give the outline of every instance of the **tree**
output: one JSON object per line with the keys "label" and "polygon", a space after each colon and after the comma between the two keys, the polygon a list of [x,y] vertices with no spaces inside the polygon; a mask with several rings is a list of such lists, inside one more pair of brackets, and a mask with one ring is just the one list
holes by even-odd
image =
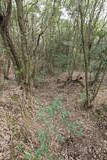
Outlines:
{"label": "tree", "polygon": [[[50,2],[45,1],[47,2],[42,1],[40,2],[43,2],[44,8],[41,13],[38,6],[38,1],[28,3],[24,3],[24,1],[20,0],[15,0],[16,4],[12,3],[12,0],[11,0],[4,2],[2,1],[1,5],[4,6],[8,6],[2,11],[1,16],[0,34],[1,34],[4,44],[4,45],[9,51],[9,55],[8,55],[11,59],[12,60],[15,71],[16,78],[19,83],[22,83],[27,86],[30,87],[31,85],[34,81],[33,80],[35,76],[37,68],[36,67],[38,63],[40,55],[38,52],[39,52],[39,46],[42,35],[44,34],[54,14],[54,10],[55,0],[53,4],[51,2],[51,7],[49,13],[45,13],[47,6]],[[37,16],[33,18],[34,12],[32,7],[36,8],[39,16],[38,18]],[[35,19],[36,17],[37,22],[35,25]],[[49,20],[45,21],[46,17]],[[35,29],[33,29],[37,26],[39,26]],[[15,15],[13,15],[13,11],[14,12]],[[43,4],[39,4],[40,6]],[[50,13],[51,15],[48,14]],[[12,9],[13,6],[13,10]]]}

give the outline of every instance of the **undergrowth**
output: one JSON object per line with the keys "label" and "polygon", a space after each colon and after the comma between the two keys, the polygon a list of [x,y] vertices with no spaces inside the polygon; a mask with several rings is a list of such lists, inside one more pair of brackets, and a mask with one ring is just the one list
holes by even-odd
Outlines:
{"label": "undergrowth", "polygon": [[[34,139],[38,140],[37,141],[36,143],[37,145],[33,146],[33,143],[32,144],[33,147],[28,147],[28,150],[25,146],[25,142],[22,143],[23,140],[18,143],[16,147],[18,154],[23,155],[20,157],[24,157],[20,160],[63,160],[63,157],[61,157],[60,152],[60,148],[66,140],[67,137],[71,135],[82,136],[83,134],[83,129],[79,122],[80,121],[71,121],[72,113],[66,109],[63,105],[61,100],[59,99],[54,99],[52,103],[50,105],[46,106],[41,104],[41,102],[36,100],[36,101],[35,105],[39,107],[36,108],[35,106],[35,114],[33,114],[35,117],[32,125],[38,124],[38,127],[34,128],[32,132],[34,132],[33,140]],[[25,132],[29,131],[32,126],[31,125],[29,129],[27,124],[26,127],[25,125],[26,130]],[[29,136],[29,134],[25,134],[27,140],[31,139],[27,136]]]}

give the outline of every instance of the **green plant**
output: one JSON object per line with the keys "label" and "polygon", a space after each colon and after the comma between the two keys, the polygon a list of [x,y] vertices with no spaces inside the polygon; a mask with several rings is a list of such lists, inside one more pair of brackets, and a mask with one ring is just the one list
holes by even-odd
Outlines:
{"label": "green plant", "polygon": [[63,108],[61,111],[61,119],[63,123],[67,123],[65,122],[69,121],[69,117],[71,113],[68,111],[67,111]]}
{"label": "green plant", "polygon": [[35,151],[35,156],[37,159],[41,159],[43,157],[41,156],[46,157],[49,151],[49,145],[48,141],[49,143],[49,138],[47,132],[43,130],[39,130],[38,133],[38,139],[40,144],[39,148]]}
{"label": "green plant", "polygon": [[80,123],[75,121],[74,122],[70,122],[67,126],[69,131],[75,135],[79,136],[83,136],[83,129],[81,125],[80,127]]}
{"label": "green plant", "polygon": [[19,144],[18,146],[17,144],[17,150],[20,152],[24,152],[25,148],[23,144]]}
{"label": "green plant", "polygon": [[[32,160],[33,156],[32,158],[32,154],[29,152],[25,151],[24,154],[24,160]],[[35,159],[35,160],[36,160],[37,159]],[[33,160],[34,160],[34,159],[33,159]]]}
{"label": "green plant", "polygon": [[52,103],[52,104],[47,107],[46,110],[47,114],[51,117],[53,118],[61,109],[61,105],[62,105],[61,101],[59,99],[55,99]]}
{"label": "green plant", "polygon": [[70,117],[72,113],[65,108],[62,104],[62,102],[61,100],[57,98],[58,99],[54,99],[50,105],[46,106],[40,105],[40,104],[40,100],[38,103],[40,106],[39,107],[36,114],[37,122],[43,127],[37,129],[37,136],[39,144],[38,148],[35,151],[35,155],[34,153],[33,158],[31,153],[27,151],[27,152],[24,151],[25,156],[25,160],[30,160],[32,157],[32,160],[40,160],[43,158],[47,159],[48,160],[64,160],[58,155],[54,154],[51,147],[52,139],[52,137],[54,137],[59,145],[65,142],[66,138],[66,136],[65,135],[61,135],[59,129],[60,131],[60,126],[63,126],[64,130],[70,133],[78,136],[82,136],[83,134],[83,129],[79,122],[80,121],[72,121],[71,122]]}

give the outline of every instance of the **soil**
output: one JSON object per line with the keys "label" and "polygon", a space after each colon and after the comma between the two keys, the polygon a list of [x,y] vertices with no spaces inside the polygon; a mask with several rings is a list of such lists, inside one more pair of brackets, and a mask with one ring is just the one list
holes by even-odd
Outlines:
{"label": "soil", "polygon": [[[38,87],[36,89],[33,93],[32,99],[39,100],[42,106],[46,106],[52,103],[55,98],[61,99],[63,106],[71,113],[70,118],[71,121],[79,121],[83,129],[83,135],[79,136],[71,133],[67,133],[61,125],[60,129],[59,129],[65,138],[65,139],[61,144],[57,144],[54,139],[52,144],[55,148],[55,153],[61,156],[65,160],[107,160],[107,87],[106,83],[107,79],[105,77],[104,83],[103,83],[99,92],[93,104],[93,107],[86,111],[81,107],[82,101],[81,97],[83,90],[82,86],[78,83],[69,84],[64,87],[60,87],[60,83],[58,83],[57,79],[66,80],[66,74],[58,77],[54,77],[48,76],[44,81],[39,83]],[[27,115],[29,120],[28,121],[24,119],[25,115],[22,115],[23,109],[22,105],[24,106],[28,106],[28,100],[24,101],[23,96],[23,92],[20,87],[16,83],[15,81],[5,81],[0,85],[1,90],[0,97],[0,160],[24,160],[23,154],[19,152],[16,148],[17,148],[18,144],[22,142],[24,146],[27,150],[32,149],[38,147],[39,143],[35,136],[33,132],[38,128],[45,127],[36,122],[34,114],[38,109],[38,105],[37,103],[34,109],[33,106],[34,104],[29,108],[26,107],[27,111],[29,110],[29,112],[24,111]],[[31,109],[34,112],[30,113]],[[24,127],[25,124],[28,127]],[[30,128],[27,131],[26,128]],[[49,160],[47,159],[43,158],[45,160]]]}

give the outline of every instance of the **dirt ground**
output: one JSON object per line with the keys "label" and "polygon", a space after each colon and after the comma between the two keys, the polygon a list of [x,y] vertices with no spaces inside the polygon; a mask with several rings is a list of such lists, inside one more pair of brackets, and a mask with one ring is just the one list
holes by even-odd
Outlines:
{"label": "dirt ground", "polygon": [[[70,118],[71,121],[74,122],[78,120],[81,125],[83,129],[83,134],[80,136],[72,133],[68,133],[59,125],[59,130],[63,135],[65,139],[61,144],[57,144],[53,138],[55,148],[55,152],[62,157],[62,160],[107,160],[107,91],[106,78],[93,104],[93,107],[86,112],[81,106],[82,97],[81,94],[83,89],[79,84],[75,83],[76,84],[71,84],[61,88],[59,83],[57,83],[56,77],[47,77],[44,82],[41,82],[34,93],[35,100],[38,98],[42,106],[46,106],[50,104],[56,98],[60,99],[64,107],[71,113]],[[38,147],[38,143],[33,133],[37,128],[42,127],[39,123],[35,123],[35,119],[32,118],[34,114],[30,113],[30,110],[34,110],[35,114],[38,107],[32,108],[27,108],[29,111],[29,113],[24,113],[32,117],[31,121],[24,119],[25,115],[22,115],[23,106],[29,106],[27,101],[25,102],[23,98],[23,92],[17,84],[13,81],[5,81],[0,87],[1,88],[0,99],[0,160],[24,160],[23,154],[16,150],[18,143],[22,142],[26,149],[33,149]],[[30,131],[28,131],[24,126],[26,120],[26,126],[27,124]],[[43,160],[49,160],[44,157]],[[22,137],[27,137],[27,141],[25,138]]]}

